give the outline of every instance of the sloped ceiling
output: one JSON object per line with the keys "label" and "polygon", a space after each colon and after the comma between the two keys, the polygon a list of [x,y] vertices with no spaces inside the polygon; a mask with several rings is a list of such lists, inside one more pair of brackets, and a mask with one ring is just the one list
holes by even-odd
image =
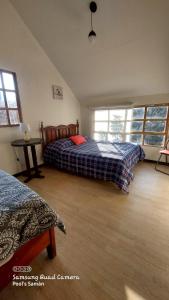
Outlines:
{"label": "sloped ceiling", "polygon": [[53,63],[58,69],[77,97],[83,103],[90,103],[91,99],[97,99],[110,97],[114,99],[144,95],[169,93],[169,0],[97,0],[98,10],[94,16],[93,21],[94,28],[97,34],[97,39],[95,45],[90,44],[87,37],[90,30],[90,22],[89,1],[83,0],[11,0],[11,2]]}

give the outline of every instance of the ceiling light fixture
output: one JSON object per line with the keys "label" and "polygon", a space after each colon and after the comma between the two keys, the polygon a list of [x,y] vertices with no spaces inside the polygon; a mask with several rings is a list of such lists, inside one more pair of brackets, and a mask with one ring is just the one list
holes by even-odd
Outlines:
{"label": "ceiling light fixture", "polygon": [[97,6],[96,2],[92,1],[93,2],[90,2],[89,6],[91,13],[91,31],[89,33],[88,38],[91,43],[94,43],[96,38],[96,34],[94,30],[93,30],[92,15],[94,13],[97,11]]}

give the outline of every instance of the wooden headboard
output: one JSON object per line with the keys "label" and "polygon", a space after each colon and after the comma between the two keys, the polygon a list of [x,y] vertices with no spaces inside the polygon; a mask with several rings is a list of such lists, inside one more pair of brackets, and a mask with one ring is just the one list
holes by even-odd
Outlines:
{"label": "wooden headboard", "polygon": [[43,122],[41,122],[41,126],[40,128],[41,132],[43,149],[50,143],[55,141],[56,140],[70,137],[70,136],[79,134],[79,124],[78,119],[76,123],[76,124],[63,125],[55,126],[50,126],[44,127]]}

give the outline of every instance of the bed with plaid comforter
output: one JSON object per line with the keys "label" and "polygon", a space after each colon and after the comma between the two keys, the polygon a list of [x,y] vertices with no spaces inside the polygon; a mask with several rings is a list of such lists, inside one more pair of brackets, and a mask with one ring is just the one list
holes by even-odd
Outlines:
{"label": "bed with plaid comforter", "polygon": [[61,139],[49,144],[48,144],[45,150],[44,155],[44,160],[46,164],[52,165],[60,169],[66,170],[82,176],[91,177],[98,179],[102,179],[106,181],[112,181],[117,184],[120,189],[128,193],[128,187],[133,177],[132,169],[138,161],[143,160],[145,156],[143,149],[138,145],[130,143],[120,143],[100,142],[96,142],[90,139],[88,139],[86,143],[79,145],[74,145],[70,139]]}

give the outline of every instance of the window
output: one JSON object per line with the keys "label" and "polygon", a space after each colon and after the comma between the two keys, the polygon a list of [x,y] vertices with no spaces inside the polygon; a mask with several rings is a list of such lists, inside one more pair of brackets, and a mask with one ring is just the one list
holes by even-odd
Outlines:
{"label": "window", "polygon": [[163,105],[158,105],[137,107],[130,109],[115,109],[95,110],[94,115],[94,139],[98,141],[101,140],[115,142],[119,142],[124,141],[136,143],[144,145],[157,146],[163,146],[167,138],[168,129],[167,125],[169,121],[169,107],[168,103]]}
{"label": "window", "polygon": [[111,109],[107,110],[96,110],[94,114],[94,137],[96,140],[113,141],[121,141],[124,139],[124,135],[126,124],[126,110],[122,109]]}
{"label": "window", "polygon": [[13,72],[6,71],[4,70],[0,70],[0,127],[11,126],[17,126],[22,120],[20,104],[17,83],[16,74]]}

